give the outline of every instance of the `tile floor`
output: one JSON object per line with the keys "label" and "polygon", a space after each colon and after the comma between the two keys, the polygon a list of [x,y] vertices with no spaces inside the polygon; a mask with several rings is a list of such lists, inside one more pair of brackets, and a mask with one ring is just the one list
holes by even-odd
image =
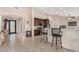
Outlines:
{"label": "tile floor", "polygon": [[65,48],[59,48],[57,49],[53,46],[52,46],[48,43],[45,44],[43,41],[41,44],[40,39],[40,37],[38,36],[33,39],[30,37],[26,38],[22,38],[19,36],[13,34],[8,37],[10,38],[6,40],[2,46],[1,48],[0,46],[0,52],[74,52],[70,50]]}

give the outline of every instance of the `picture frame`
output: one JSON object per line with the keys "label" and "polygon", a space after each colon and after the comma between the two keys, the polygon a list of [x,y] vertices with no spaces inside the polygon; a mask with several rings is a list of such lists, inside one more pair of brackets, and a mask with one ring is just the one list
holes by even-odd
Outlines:
{"label": "picture frame", "polygon": [[72,22],[68,22],[68,26],[77,26],[77,22],[75,21],[70,21]]}

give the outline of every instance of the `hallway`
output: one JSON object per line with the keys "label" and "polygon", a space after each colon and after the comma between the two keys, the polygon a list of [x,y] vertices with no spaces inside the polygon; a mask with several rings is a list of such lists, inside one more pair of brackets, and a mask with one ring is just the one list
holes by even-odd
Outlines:
{"label": "hallway", "polygon": [[9,38],[10,39],[5,40],[7,41],[1,46],[3,47],[0,47],[0,52],[72,52],[72,51],[64,48],[60,48],[60,47],[57,49],[54,48],[56,47],[49,45],[51,44],[47,43],[45,44],[43,41],[41,44],[40,39],[39,35],[38,37],[37,35],[34,40],[31,38],[30,37],[26,38],[22,39],[24,38],[21,38],[21,36],[18,36],[14,34],[11,34]]}

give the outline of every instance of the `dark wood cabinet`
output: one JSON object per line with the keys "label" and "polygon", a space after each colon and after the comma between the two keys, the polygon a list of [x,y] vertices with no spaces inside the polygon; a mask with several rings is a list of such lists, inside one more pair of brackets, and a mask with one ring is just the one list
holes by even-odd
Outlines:
{"label": "dark wood cabinet", "polygon": [[34,36],[36,36],[40,35],[40,30],[34,30]]}
{"label": "dark wood cabinet", "polygon": [[[44,26],[45,28],[49,22],[49,21],[50,20],[46,19],[34,18],[34,26],[39,26],[40,24]],[[35,36],[40,35],[40,30],[39,29],[35,29],[34,32],[34,34]]]}
{"label": "dark wood cabinet", "polygon": [[38,25],[43,23],[43,20],[42,19],[34,18],[34,26],[38,26]]}

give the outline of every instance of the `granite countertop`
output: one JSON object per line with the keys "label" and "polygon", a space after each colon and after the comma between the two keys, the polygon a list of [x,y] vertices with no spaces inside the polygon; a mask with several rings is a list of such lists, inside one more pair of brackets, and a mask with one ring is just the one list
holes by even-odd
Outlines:
{"label": "granite countertop", "polygon": [[79,29],[63,29],[61,30],[68,31],[79,31]]}

